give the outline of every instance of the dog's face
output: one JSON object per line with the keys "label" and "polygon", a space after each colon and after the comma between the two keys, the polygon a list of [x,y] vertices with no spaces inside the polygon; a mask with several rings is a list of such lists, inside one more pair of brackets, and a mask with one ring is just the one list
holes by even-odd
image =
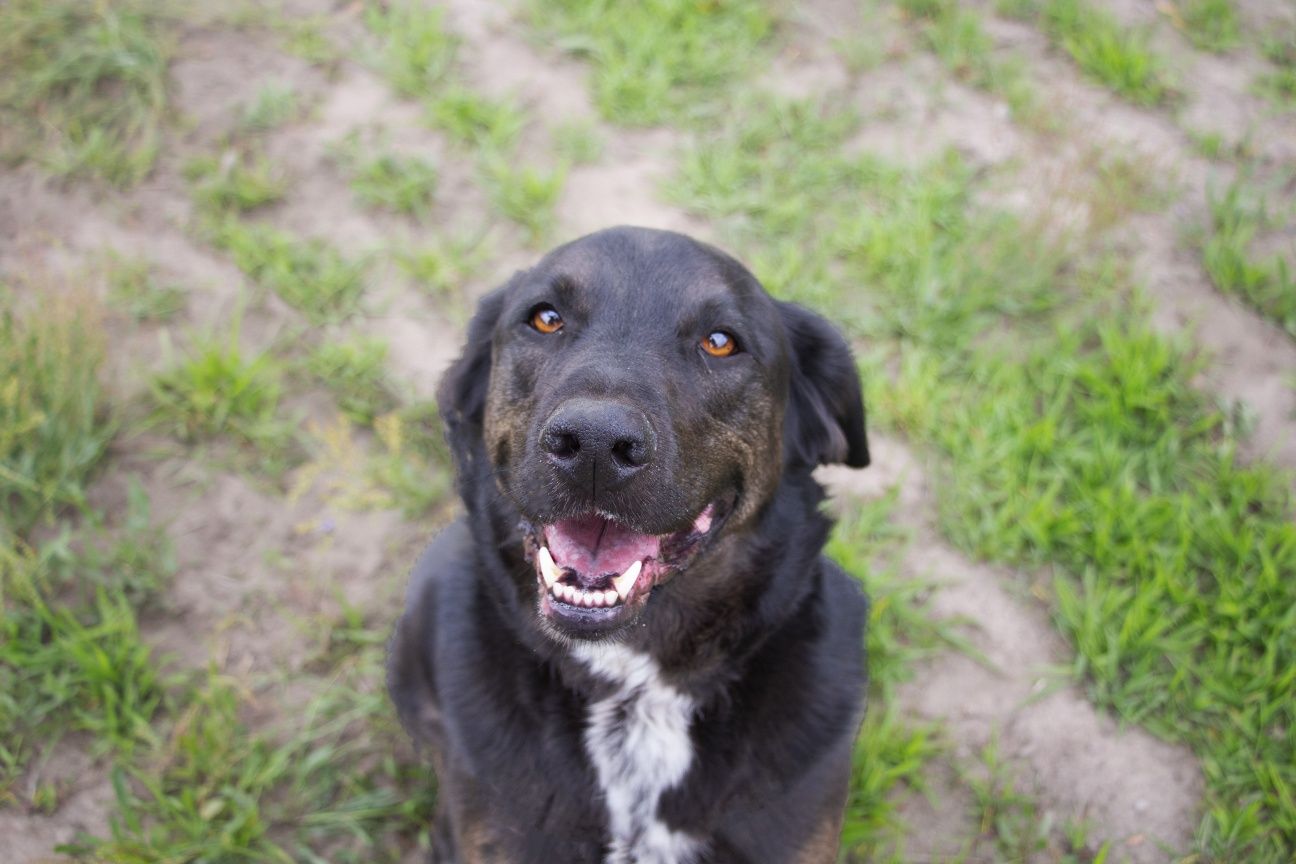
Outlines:
{"label": "dog's face", "polygon": [[518,513],[525,556],[534,568],[517,590],[535,592],[530,606],[548,631],[567,637],[603,637],[652,612],[653,595],[682,577],[725,536],[745,531],[772,497],[785,470],[807,470],[822,462],[868,463],[858,383],[846,345],[818,316],[770,298],[751,274],[730,257],[680,235],[642,229],[611,229],[562,246],[484,300],[470,332],[468,349],[444,382],[440,396],[462,472],[472,460],[485,459],[499,491]]}

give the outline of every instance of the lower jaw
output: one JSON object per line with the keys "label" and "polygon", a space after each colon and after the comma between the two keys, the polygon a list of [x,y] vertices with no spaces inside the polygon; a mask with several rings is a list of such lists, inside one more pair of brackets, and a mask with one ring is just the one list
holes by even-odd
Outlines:
{"label": "lower jaw", "polygon": [[565,634],[581,638],[595,638],[608,635],[632,621],[647,598],[631,603],[623,603],[610,607],[588,607],[569,604],[561,601],[546,593],[540,597],[540,616],[550,624],[560,628]]}

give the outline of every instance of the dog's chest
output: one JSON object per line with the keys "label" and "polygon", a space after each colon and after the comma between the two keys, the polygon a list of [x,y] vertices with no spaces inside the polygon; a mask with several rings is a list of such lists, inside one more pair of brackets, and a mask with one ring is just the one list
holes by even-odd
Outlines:
{"label": "dog's chest", "polygon": [[672,830],[657,817],[660,795],[682,782],[694,758],[690,730],[694,707],[693,700],[664,681],[653,658],[618,645],[577,645],[573,652],[595,675],[616,685],[613,693],[591,704],[584,739],[585,749],[595,769],[607,810],[611,841],[605,864],[690,864],[702,850],[702,843],[685,833]]}

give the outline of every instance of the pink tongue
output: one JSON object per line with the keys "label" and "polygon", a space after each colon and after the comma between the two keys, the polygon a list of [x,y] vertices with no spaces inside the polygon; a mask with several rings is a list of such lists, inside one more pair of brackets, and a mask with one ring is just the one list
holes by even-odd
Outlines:
{"label": "pink tongue", "polygon": [[545,527],[545,541],[554,560],[560,567],[571,568],[588,581],[606,575],[619,575],[635,562],[659,555],[660,537],[637,533],[615,522],[594,516],[577,519],[561,521]]}

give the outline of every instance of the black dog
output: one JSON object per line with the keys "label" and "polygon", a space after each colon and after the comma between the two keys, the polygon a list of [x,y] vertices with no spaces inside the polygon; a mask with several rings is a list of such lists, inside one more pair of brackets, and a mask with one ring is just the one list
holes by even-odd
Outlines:
{"label": "black dog", "polygon": [[467,513],[439,535],[417,564],[391,650],[388,684],[404,725],[431,752],[440,790],[433,859],[442,862],[699,864],[703,862],[833,862],[863,699],[866,601],[857,584],[820,554],[830,527],[812,471],[820,463],[868,464],[859,380],[846,343],[822,318],[770,298],[749,271],[723,253],[679,234],[619,227],[562,246],[482,300],[465,348],[438,390]]}

